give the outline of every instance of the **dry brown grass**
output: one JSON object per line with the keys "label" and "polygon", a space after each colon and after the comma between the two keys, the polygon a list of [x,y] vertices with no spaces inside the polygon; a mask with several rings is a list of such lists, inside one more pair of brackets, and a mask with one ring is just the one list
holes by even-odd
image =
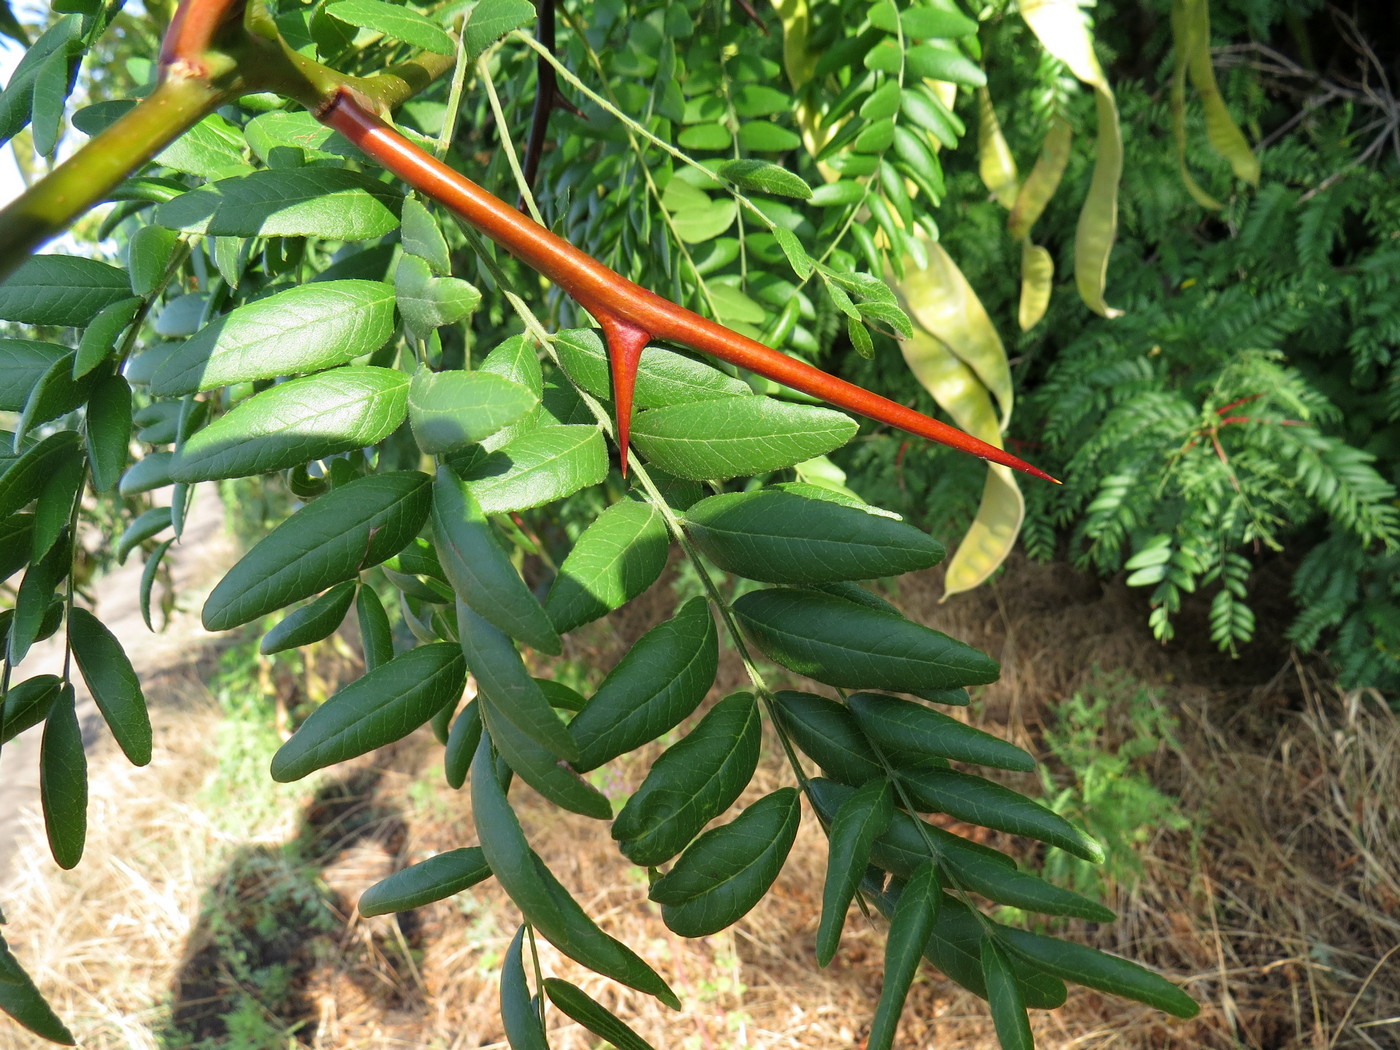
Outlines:
{"label": "dry brown grass", "polygon": [[[1212,684],[1221,665],[1192,663],[1146,639],[1124,593],[1064,572],[1021,565],[993,592],[942,608],[916,580],[898,596],[907,609],[1002,656],[1006,674],[970,715],[1035,750],[1048,711],[1091,680],[1090,666],[1119,667],[1162,687],[1179,723],[1175,744],[1150,765],[1158,786],[1179,796],[1200,834],[1162,832],[1146,843],[1143,878],[1133,889],[1108,888],[1122,921],[1099,928],[1071,925],[1067,934],[1154,964],[1185,985],[1204,1005],[1200,1018],[1186,1023],[1089,991],[1075,991],[1066,1008],[1033,1019],[1041,1049],[1191,1047],[1320,1050],[1400,1047],[1400,771],[1400,726],[1372,697],[1336,695],[1294,663],[1235,675],[1228,690]],[[384,756],[356,763],[286,796],[286,819],[262,840],[295,841],[296,863],[310,865],[329,925],[301,931],[308,948],[293,960],[300,1041],[317,1048],[470,1048],[502,1046],[495,974],[519,917],[492,882],[404,917],[357,918],[351,905],[362,890],[397,867],[475,840],[467,797],[439,786],[436,749],[422,733]],[[261,884],[229,874],[260,845],[224,840],[219,815],[203,813],[191,801],[209,766],[204,741],[216,715],[206,706],[164,735],[155,782],[114,760],[95,761],[94,817],[88,855],[75,873],[56,875],[38,839],[30,843],[8,903],[10,940],[87,1048],[156,1047],[156,1031],[180,998],[223,964],[205,932],[208,908],[236,913]],[[644,874],[621,861],[601,824],[549,810],[522,787],[517,795],[530,841],[591,914],[665,974],[687,1005],[680,1014],[580,969],[543,945],[545,969],[578,982],[662,1049],[861,1047],[881,974],[882,930],[853,911],[837,961],[823,972],[812,959],[826,844],[808,819],[773,894],[733,930],[694,942],[671,935],[646,897]],[[981,1049],[996,1045],[982,1004],[933,973],[922,974],[911,994],[898,1046]],[[638,608],[620,637],[600,636],[573,654],[607,665],[625,639],[659,617],[666,599],[655,596]],[[577,1026],[556,1019],[550,1045],[565,1050],[598,1045]],[[791,781],[770,754],[745,799]],[[639,781],[655,748],[614,771],[619,795]],[[21,1050],[40,1045],[5,1027],[0,1045]]]}

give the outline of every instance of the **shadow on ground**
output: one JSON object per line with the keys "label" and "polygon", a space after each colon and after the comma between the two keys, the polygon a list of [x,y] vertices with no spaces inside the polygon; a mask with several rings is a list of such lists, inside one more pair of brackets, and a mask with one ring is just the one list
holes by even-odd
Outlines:
{"label": "shadow on ground", "polygon": [[414,912],[397,915],[397,926],[366,932],[355,923],[354,901],[327,879],[327,869],[360,858],[392,858],[400,851],[407,828],[397,809],[382,804],[383,769],[365,767],[324,785],[304,808],[294,838],[280,845],[247,845],[235,853],[207,890],[172,985],[170,1024],[158,1034],[161,1045],[174,1050],[237,1047],[241,1050],[307,1045],[324,1020],[325,1008],[318,973],[330,968],[383,1010],[415,1012],[425,1007],[412,979],[410,954],[421,952],[421,927]]}

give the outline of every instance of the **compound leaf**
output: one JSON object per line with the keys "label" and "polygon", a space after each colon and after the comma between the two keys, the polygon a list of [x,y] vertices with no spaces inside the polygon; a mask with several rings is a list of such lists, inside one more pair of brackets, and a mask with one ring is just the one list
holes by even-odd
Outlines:
{"label": "compound leaf", "polygon": [[333,587],[313,601],[289,614],[264,636],[259,646],[259,652],[264,656],[316,642],[328,636],[341,625],[356,593],[357,581],[348,580]]}
{"label": "compound leaf", "polygon": [[106,722],[126,757],[138,767],[150,763],[152,751],[152,730],[145,698],[138,678],[120,642],[92,613],[80,607],[70,609],[68,624],[68,640],[83,677]]}
{"label": "compound leaf", "polygon": [[367,889],[358,901],[358,910],[362,916],[368,917],[409,910],[449,897],[482,881],[492,874],[481,847],[468,847],[450,850],[398,871]]}
{"label": "compound leaf", "polygon": [[454,591],[474,612],[504,632],[547,654],[558,655],[562,645],[542,606],[527,587],[497,539],[471,487],[447,466],[440,466],[433,484],[432,497],[433,530],[442,567]]}
{"label": "compound leaf", "polygon": [[824,683],[840,687],[885,689],[897,692],[939,690],[994,681],[1000,672],[997,663],[986,655],[943,634],[896,615],[820,592],[785,588],[754,591],[739,597],[732,606],[747,634],[765,654],[783,666]]}
{"label": "compound leaf", "polygon": [[382,281],[340,280],[301,285],[244,305],[211,322],[167,356],[150,379],[150,393],[161,396],[177,396],[239,383],[325,369],[377,351],[393,334],[394,300],[393,290]]}
{"label": "compound leaf", "polygon": [[648,461],[677,476],[694,480],[712,480],[759,474],[786,468],[827,453],[847,442],[855,433],[858,425],[846,415],[831,409],[778,401],[768,397],[738,396],[662,407],[639,413],[633,423],[630,439]]}
{"label": "compound leaf", "polygon": [[435,712],[461,695],[467,673],[459,646],[444,641],[421,646],[401,654],[346,686],[315,710],[273,757],[271,771],[273,779],[283,783],[298,780],[318,769],[361,755],[400,739],[428,721]]}
{"label": "compound leaf", "polygon": [[638,865],[658,865],[672,858],[712,820],[732,804],[751,780],[759,757],[762,725],[753,695],[739,691],[724,698],[686,736],[666,750],[652,766],[640,787],[629,799],[613,824],[612,833],[623,854]]}
{"label": "compound leaf", "polygon": [[428,475],[414,471],[399,471],[355,479],[340,485],[292,515],[249,551],[214,588],[203,609],[203,623],[208,630],[226,630],[317,593],[387,559],[408,544],[419,531],[428,515],[432,497]]}
{"label": "compound leaf", "polygon": [[688,508],[684,514],[687,531],[695,545],[722,569],[761,582],[803,584],[894,576],[932,566],[944,557],[944,547],[914,526],[852,507],[781,491],[761,490],[712,496]]}
{"label": "compound leaf", "polygon": [[281,383],[246,400],[187,439],[174,456],[170,472],[173,480],[187,482],[234,478],[280,470],[380,442],[397,428],[406,414],[409,379],[394,369],[351,365]]}
{"label": "compound leaf", "polygon": [[649,630],[611,671],[570,727],[580,749],[579,769],[588,771],[653,739],[673,727],[695,710],[713,683],[718,665],[717,632],[705,599],[697,596],[685,603],[673,618]]}
{"label": "compound leaf", "polygon": [[783,788],[768,794],[745,809],[733,822],[709,830],[693,842],[665,875],[652,884],[649,896],[662,905],[663,920],[672,931],[687,937],[705,936],[726,928],[752,909],[765,894],[780,871],[795,838],[800,818],[800,795],[795,788]]}
{"label": "compound leaf", "polygon": [[889,781],[882,778],[870,780],[850,794],[837,810],[829,831],[829,857],[823,891],[822,910],[816,942],[816,952],[819,965],[826,967],[837,950],[846,913],[869,863],[872,844],[888,827],[894,812],[892,791]]}
{"label": "compound leaf", "polygon": [[664,568],[670,541],[662,514],[654,505],[624,499],[607,508],[582,533],[561,566],[543,605],[556,630],[563,633],[594,620],[647,590]]}
{"label": "compound leaf", "polygon": [[678,1010],[680,1002],[666,984],[640,957],[598,927],[529,847],[497,775],[488,737],[483,736],[471,768],[473,814],[481,846],[496,878],[530,924],[564,954],[599,973],[654,996]]}

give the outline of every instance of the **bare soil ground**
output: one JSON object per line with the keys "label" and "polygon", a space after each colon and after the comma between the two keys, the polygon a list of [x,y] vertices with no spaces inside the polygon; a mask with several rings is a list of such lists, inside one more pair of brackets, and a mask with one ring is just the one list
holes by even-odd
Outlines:
{"label": "bare soil ground", "polygon": [[[1193,828],[1150,830],[1140,847],[1141,880],[1105,888],[1118,924],[1071,923],[1062,932],[1159,967],[1203,1003],[1201,1017],[1186,1023],[1082,989],[1061,1010],[1033,1017],[1040,1048],[1400,1048],[1400,734],[1395,717],[1372,697],[1339,695],[1268,639],[1238,664],[1191,642],[1165,651],[1149,638],[1137,595],[1060,568],[1015,563],[993,587],[939,606],[937,574],[906,580],[896,599],[908,613],[999,656],[1005,673],[969,710],[968,718],[1041,754],[1056,709],[1104,669],[1119,669],[1157,688],[1178,724],[1173,740],[1141,763],[1158,788],[1177,797]],[[89,855],[74,873],[54,870],[36,820],[28,817],[6,894],[7,937],[87,1048],[500,1048],[496,972],[519,916],[491,880],[450,900],[396,917],[358,918],[353,905],[363,889],[404,865],[475,840],[467,796],[442,785],[439,748],[424,730],[391,749],[273,793],[273,807],[227,790],[210,795],[219,711],[203,688],[209,665],[173,679],[152,776],[125,767],[113,748],[96,755]],[[602,824],[548,809],[522,787],[517,799],[531,843],[587,910],[657,967],[687,1004],[680,1014],[589,974],[540,943],[546,972],[575,980],[660,1048],[860,1048],[882,977],[883,928],[853,911],[836,962],[821,971],[812,959],[826,844],[809,818],[773,893],[732,931],[690,942],[670,934],[645,896],[645,874],[618,856]],[[997,1045],[982,1003],[927,969],[912,990],[897,1046],[983,1049]],[[673,603],[664,583],[638,600],[614,629],[585,633],[568,656],[603,670]],[[284,687],[353,672],[353,652],[333,644]],[[639,782],[658,747],[614,768],[608,794],[620,799]],[[596,1039],[555,1013],[549,1041],[558,1050],[598,1046]],[[745,801],[791,780],[778,755],[767,755]],[[1108,718],[1101,745],[1110,753],[1134,728]],[[0,1048],[43,1045],[0,1022]],[[714,698],[745,683],[733,662],[724,664]],[[1020,841],[997,843],[1037,863]]]}

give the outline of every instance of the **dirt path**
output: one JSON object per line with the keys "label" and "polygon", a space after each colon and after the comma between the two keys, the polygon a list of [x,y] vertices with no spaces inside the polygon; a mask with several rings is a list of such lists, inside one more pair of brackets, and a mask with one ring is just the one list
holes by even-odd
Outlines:
{"label": "dirt path", "polygon": [[[182,538],[166,555],[173,571],[177,598],[175,612],[166,630],[154,634],[147,629],[139,610],[139,584],[143,563],[135,554],[122,566],[98,580],[94,588],[95,612],[121,642],[143,685],[156,727],[159,732],[159,708],[172,700],[166,679],[171,671],[190,664],[198,648],[215,644],[218,637],[203,630],[198,614],[208,592],[237,553],[224,528],[223,508],[213,487],[206,486],[197,491]],[[15,849],[15,837],[27,810],[39,811],[39,753],[43,726],[37,726],[5,746],[0,756],[0,886],[7,879]],[[15,682],[43,673],[62,674],[64,653],[63,631],[35,646],[15,672]],[[74,670],[73,679],[78,701],[78,715],[89,754],[111,737],[80,675]]]}

